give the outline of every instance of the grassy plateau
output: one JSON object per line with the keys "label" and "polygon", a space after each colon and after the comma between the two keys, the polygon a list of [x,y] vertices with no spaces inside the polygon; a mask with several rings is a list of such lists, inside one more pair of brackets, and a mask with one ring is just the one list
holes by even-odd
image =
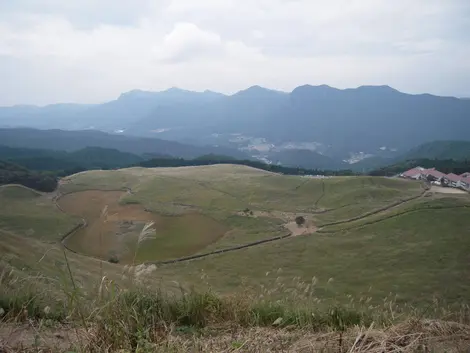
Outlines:
{"label": "grassy plateau", "polygon": [[[346,177],[316,178],[280,175],[244,166],[215,165],[200,167],[160,168],[132,168],[119,170],[82,172],[62,179],[56,192],[47,194],[14,185],[0,187],[0,351],[81,352],[460,352],[470,348],[469,306],[470,290],[470,195],[436,193],[419,182],[377,177]],[[304,221],[296,225],[299,215]]]}

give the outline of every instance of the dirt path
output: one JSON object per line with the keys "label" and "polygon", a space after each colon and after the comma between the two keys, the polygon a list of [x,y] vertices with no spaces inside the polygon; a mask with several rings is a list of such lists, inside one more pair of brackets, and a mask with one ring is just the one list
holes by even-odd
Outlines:
{"label": "dirt path", "polygon": [[428,189],[425,189],[421,194],[402,200],[396,202],[378,209],[374,210],[358,216],[343,220],[327,223],[321,225],[322,229],[324,227],[336,225],[350,223],[359,220],[368,218],[368,217],[382,213],[386,213],[392,209],[400,207],[407,203],[424,197],[428,193]]}
{"label": "dirt path", "polygon": [[448,187],[442,187],[434,185],[432,187],[431,185],[430,192],[433,193],[454,194],[468,194],[466,191],[459,189]]}

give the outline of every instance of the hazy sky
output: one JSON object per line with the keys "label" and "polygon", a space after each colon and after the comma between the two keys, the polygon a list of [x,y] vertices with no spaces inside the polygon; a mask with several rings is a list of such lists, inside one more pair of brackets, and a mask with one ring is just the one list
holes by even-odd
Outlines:
{"label": "hazy sky", "polygon": [[161,90],[174,86],[194,90],[209,89],[229,93],[254,85],[283,90],[290,90],[301,84],[328,84],[339,88],[354,87],[365,84],[387,84],[405,92],[416,93],[427,92],[444,95],[470,96],[470,0],[174,0],[0,0],[0,105],[23,104],[42,104],[60,102],[100,102],[116,98],[121,92],[133,89]]}

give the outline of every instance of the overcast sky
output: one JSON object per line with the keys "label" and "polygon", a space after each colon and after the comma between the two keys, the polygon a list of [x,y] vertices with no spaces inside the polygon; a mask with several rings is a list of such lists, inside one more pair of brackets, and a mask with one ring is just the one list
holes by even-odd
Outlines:
{"label": "overcast sky", "polygon": [[0,0],[0,105],[69,102],[96,103],[116,98],[120,93],[134,89],[161,90],[174,86],[194,90],[208,89],[229,93],[255,85],[288,91],[302,84],[327,84],[338,88],[355,87],[366,84],[387,84],[405,92],[416,93],[427,92],[442,95],[470,96],[470,0],[173,0]]}

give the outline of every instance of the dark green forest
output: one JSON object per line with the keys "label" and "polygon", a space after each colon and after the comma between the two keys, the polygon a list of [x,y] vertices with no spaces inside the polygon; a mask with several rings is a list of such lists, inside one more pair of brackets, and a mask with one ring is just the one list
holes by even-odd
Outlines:
{"label": "dark green forest", "polygon": [[55,190],[57,186],[57,176],[52,173],[45,173],[35,172],[14,164],[0,160],[0,185],[11,184],[20,184],[39,191],[50,192]]}
{"label": "dark green forest", "polygon": [[0,185],[9,184],[20,184],[30,187],[39,191],[49,192],[55,190],[59,178],[86,170],[99,169],[113,169],[126,167],[135,165],[144,159],[134,154],[118,151],[118,150],[95,147],[89,147],[73,152],[25,148],[16,148],[0,146]]}

